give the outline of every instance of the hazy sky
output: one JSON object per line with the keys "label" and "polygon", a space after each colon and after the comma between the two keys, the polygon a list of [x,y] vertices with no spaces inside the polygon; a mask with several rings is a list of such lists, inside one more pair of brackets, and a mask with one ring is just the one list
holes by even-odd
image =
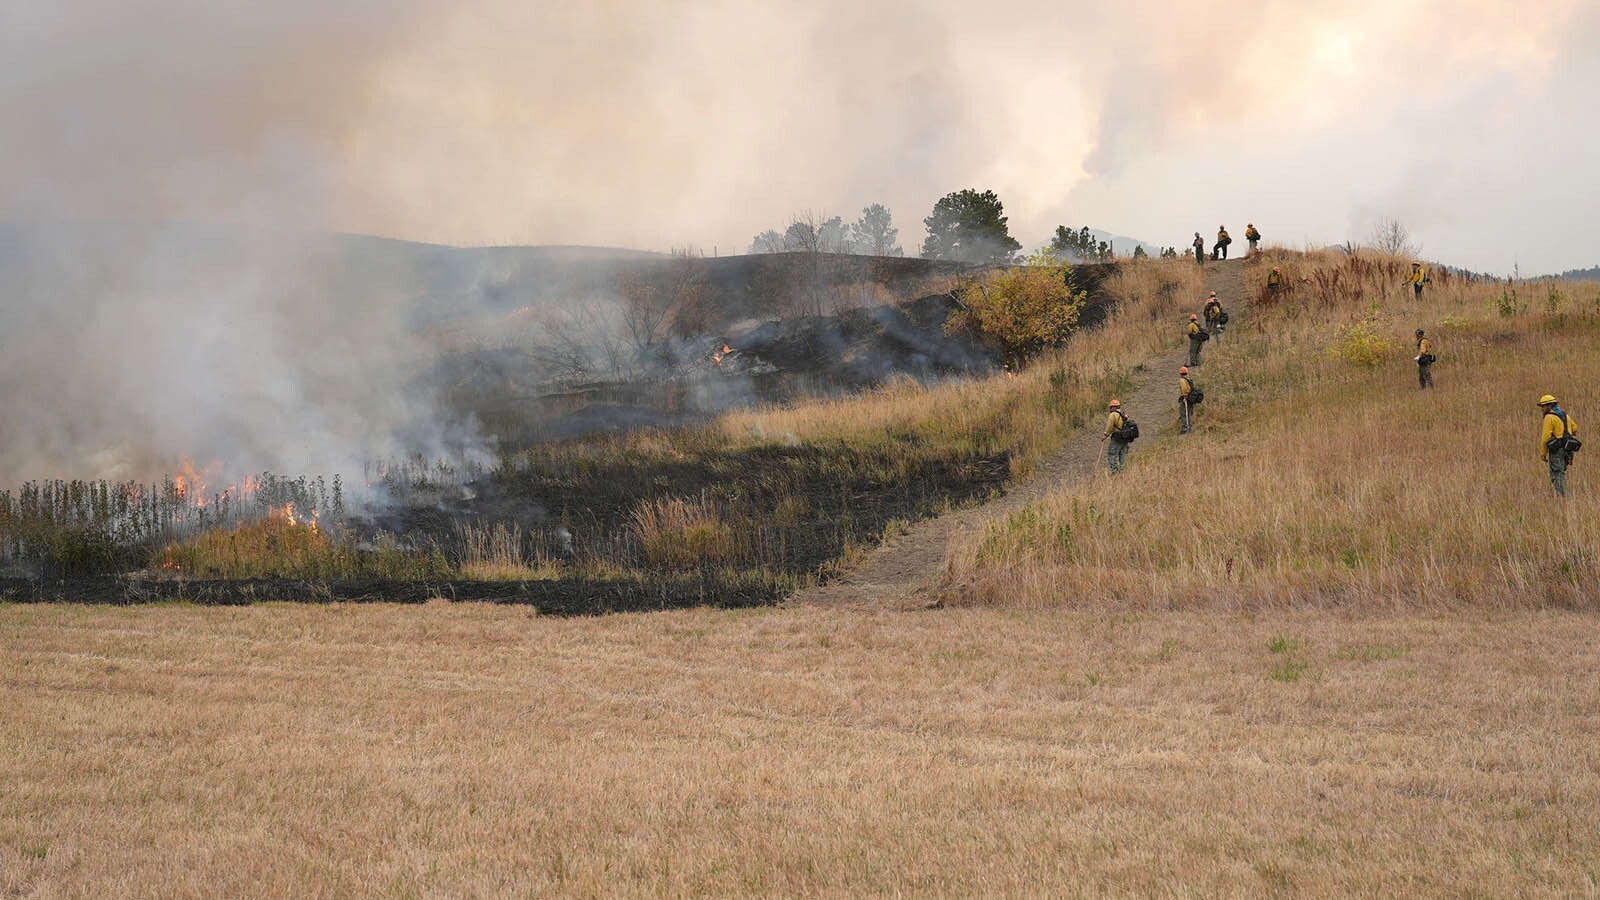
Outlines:
{"label": "hazy sky", "polygon": [[1592,0],[1256,0],[1238,3],[823,0],[802,3],[755,0],[449,0],[7,0],[0,15],[0,218],[199,218],[298,226],[451,243],[573,243],[742,253],[756,233],[806,213],[854,219],[869,202],[889,205],[908,252],[916,253],[933,202],[959,188],[995,189],[1005,204],[1013,235],[1030,248],[1045,242],[1057,224],[1087,225],[1181,248],[1190,234],[1256,222],[1269,240],[1300,246],[1365,238],[1381,217],[1406,224],[1426,257],[1478,270],[1535,273],[1599,264],[1600,4]]}

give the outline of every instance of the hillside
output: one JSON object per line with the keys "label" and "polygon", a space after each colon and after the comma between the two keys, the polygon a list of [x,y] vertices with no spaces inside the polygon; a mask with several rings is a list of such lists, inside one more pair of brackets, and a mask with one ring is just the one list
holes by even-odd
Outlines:
{"label": "hillside", "polygon": [[[1554,392],[1578,423],[1600,404],[1595,385],[1581,374],[1600,366],[1600,286],[1586,282],[1562,290],[1545,283],[1512,284],[1440,271],[1420,300],[1400,287],[1405,262],[1379,256],[1273,253],[1239,265],[1245,287],[1226,337],[1211,343],[1195,378],[1207,394],[1194,434],[1140,441],[1137,464],[1119,478],[1096,477],[1062,482],[1025,512],[999,517],[959,544],[944,567],[944,602],[1054,605],[1069,587],[1075,604],[1146,608],[1317,606],[1379,608],[1548,607],[1595,609],[1600,568],[1600,507],[1581,458],[1570,476],[1581,486],[1563,501],[1555,497],[1538,451],[1538,396]],[[1412,332],[1425,328],[1439,358],[1434,389],[1418,389]],[[1270,264],[1282,267],[1292,288],[1279,297],[1262,286]],[[1176,403],[1168,396],[1144,420],[1170,423]]]}

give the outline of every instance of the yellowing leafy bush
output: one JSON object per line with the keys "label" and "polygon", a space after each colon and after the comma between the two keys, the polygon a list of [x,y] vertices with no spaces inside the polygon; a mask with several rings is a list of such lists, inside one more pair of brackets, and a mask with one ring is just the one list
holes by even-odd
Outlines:
{"label": "yellowing leafy bush", "polygon": [[998,344],[1007,367],[1016,370],[1046,349],[1063,344],[1075,330],[1088,292],[1074,289],[1071,268],[1046,250],[1028,257],[1026,265],[988,274],[959,292],[962,309],[954,314],[947,325],[947,332],[971,331]]}
{"label": "yellowing leafy bush", "polygon": [[1376,323],[1369,319],[1352,325],[1341,327],[1335,343],[1329,352],[1332,357],[1350,364],[1366,368],[1375,368],[1392,358],[1395,351],[1393,343],[1378,330]]}

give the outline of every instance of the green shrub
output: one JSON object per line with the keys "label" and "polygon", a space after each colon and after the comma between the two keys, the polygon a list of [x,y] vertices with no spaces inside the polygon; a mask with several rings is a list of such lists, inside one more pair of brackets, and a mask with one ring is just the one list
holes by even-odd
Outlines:
{"label": "green shrub", "polygon": [[1374,321],[1368,320],[1340,328],[1335,344],[1330,350],[1330,355],[1335,359],[1364,368],[1376,368],[1391,358],[1395,351],[1392,342],[1379,332]]}

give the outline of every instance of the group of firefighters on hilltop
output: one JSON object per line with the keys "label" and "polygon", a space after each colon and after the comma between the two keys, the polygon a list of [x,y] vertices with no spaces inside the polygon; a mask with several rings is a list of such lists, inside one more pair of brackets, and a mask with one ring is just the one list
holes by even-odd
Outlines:
{"label": "group of firefighters on hilltop", "polygon": [[[1216,240],[1211,249],[1211,259],[1216,260],[1227,260],[1229,247],[1233,241],[1224,224],[1219,226]],[[1253,222],[1246,225],[1245,237],[1249,244],[1250,255],[1255,255],[1261,235]],[[1197,263],[1204,264],[1206,252],[1206,244],[1200,233],[1195,231],[1192,245]]]}
{"label": "group of firefighters on hilltop", "polygon": [[[1201,353],[1204,343],[1225,330],[1229,318],[1215,291],[1211,291],[1200,314],[1189,314],[1185,334],[1189,342],[1188,361],[1178,369],[1178,410],[1180,435],[1191,433],[1193,408],[1204,400],[1204,394],[1190,378],[1190,368],[1201,365]],[[1581,443],[1577,436],[1577,427],[1570,415],[1560,408],[1558,398],[1546,393],[1537,401],[1542,413],[1539,453],[1548,464],[1550,479],[1558,496],[1566,496],[1566,471]],[[1102,441],[1106,444],[1107,468],[1114,474],[1125,470],[1130,442],[1138,437],[1138,430],[1118,399],[1111,399]],[[1418,328],[1415,333],[1419,384],[1419,389],[1425,390],[1434,386],[1431,368],[1436,360],[1433,346],[1424,329]],[[1420,298],[1424,284],[1429,281],[1426,271],[1418,261],[1405,282],[1413,285],[1416,296]],[[1281,272],[1275,266],[1268,280],[1268,290],[1275,291],[1282,282]],[[1197,254],[1204,250],[1197,233]],[[1252,253],[1259,236],[1250,238]],[[1227,243],[1219,242],[1224,259]],[[1206,328],[1199,324],[1203,314]],[[1255,231],[1252,224],[1247,235]]]}

